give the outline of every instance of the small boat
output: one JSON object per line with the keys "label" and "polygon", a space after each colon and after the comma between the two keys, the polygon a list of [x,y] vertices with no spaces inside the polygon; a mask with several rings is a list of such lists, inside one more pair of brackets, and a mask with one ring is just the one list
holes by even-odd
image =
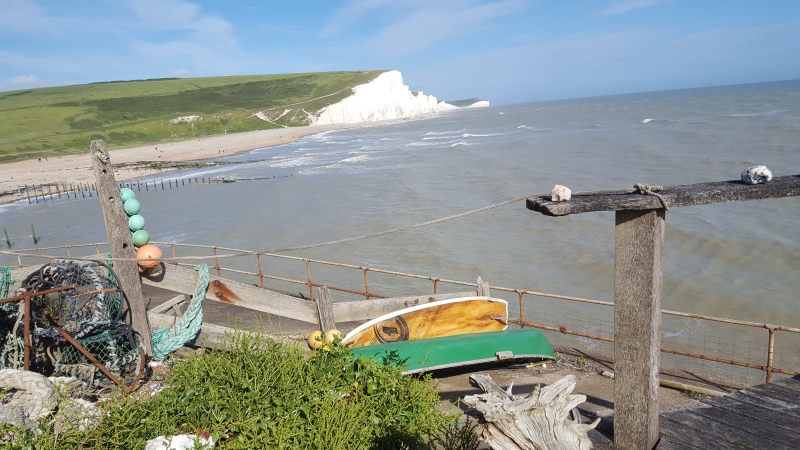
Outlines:
{"label": "small boat", "polygon": [[373,357],[380,362],[394,351],[396,355],[389,363],[406,365],[403,374],[409,374],[498,362],[548,361],[556,359],[548,339],[540,332],[534,329],[518,329],[464,334],[433,338],[402,341],[356,347],[352,349],[355,356]]}

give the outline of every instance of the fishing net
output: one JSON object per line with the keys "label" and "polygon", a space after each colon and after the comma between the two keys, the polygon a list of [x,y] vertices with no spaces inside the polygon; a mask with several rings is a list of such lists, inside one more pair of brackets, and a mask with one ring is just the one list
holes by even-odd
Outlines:
{"label": "fishing net", "polygon": [[[116,377],[126,384],[131,384],[139,372],[141,361],[138,340],[130,324],[126,322],[124,296],[114,273],[107,265],[99,262],[56,260],[43,266],[24,280],[20,285],[36,292],[67,286],[74,286],[69,289],[31,298],[31,336],[33,345],[31,355],[31,370],[49,375],[77,377],[91,386],[109,387],[115,384],[80,351],[59,334],[46,318],[45,313],[56,319],[64,331],[74,339]],[[22,302],[6,303],[0,311],[0,335],[5,335],[6,339],[0,353],[0,365],[9,368],[22,369],[23,347],[23,311],[19,311]],[[20,288],[16,295],[24,293],[26,289]]]}

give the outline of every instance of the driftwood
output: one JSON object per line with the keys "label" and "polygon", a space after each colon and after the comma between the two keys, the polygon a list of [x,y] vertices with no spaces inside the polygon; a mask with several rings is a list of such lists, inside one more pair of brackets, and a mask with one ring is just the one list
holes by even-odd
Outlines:
{"label": "driftwood", "polygon": [[484,390],[484,394],[465,396],[464,402],[479,412],[482,423],[481,438],[495,450],[589,450],[592,446],[587,433],[599,423],[599,418],[589,425],[580,424],[579,416],[575,415],[575,420],[569,420],[568,415],[576,406],[586,401],[586,395],[570,395],[576,384],[574,375],[568,375],[543,389],[538,386],[528,396],[518,397],[511,394],[512,385],[505,391],[487,375],[476,374],[469,377]]}

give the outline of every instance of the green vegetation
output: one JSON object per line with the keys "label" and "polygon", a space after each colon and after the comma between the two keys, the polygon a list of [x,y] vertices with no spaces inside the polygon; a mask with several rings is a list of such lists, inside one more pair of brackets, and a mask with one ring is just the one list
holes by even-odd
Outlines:
{"label": "green vegetation", "polygon": [[[184,140],[214,135],[308,124],[308,114],[351,95],[351,87],[371,81],[383,71],[364,72],[339,72],[129,81],[123,81],[27,90],[0,93],[0,162],[87,152],[90,139],[104,139],[111,149]],[[170,123],[173,118],[197,115],[202,118],[193,122]],[[270,122],[253,116],[260,111]]]}
{"label": "green vegetation", "polygon": [[162,435],[193,434],[200,429],[210,434],[217,444],[214,449],[250,449],[257,448],[327,450],[362,449],[434,449],[475,450],[474,425],[458,425],[454,423],[457,416],[444,414],[435,409],[441,400],[427,378],[406,377],[387,360],[381,366],[374,359],[354,358],[349,348],[337,345],[326,346],[308,358],[297,344],[276,341],[266,342],[262,336],[241,332],[231,336],[219,350],[206,350],[176,364],[166,379],[166,388],[153,398],[137,402],[129,397],[105,404],[100,426],[86,434],[69,430],[57,436],[49,429],[36,438],[32,433],[16,429],[13,441],[9,440],[10,426],[0,427],[0,436],[6,435],[5,448],[68,449],[143,449],[146,441]]}

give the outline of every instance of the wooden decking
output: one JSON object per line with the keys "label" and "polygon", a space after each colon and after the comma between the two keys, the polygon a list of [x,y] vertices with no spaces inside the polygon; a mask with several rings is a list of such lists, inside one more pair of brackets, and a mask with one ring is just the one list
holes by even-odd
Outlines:
{"label": "wooden decking", "polygon": [[706,398],[684,409],[665,412],[660,415],[661,440],[656,448],[660,450],[679,449],[800,449],[800,378],[796,377],[791,379],[781,379],[730,394],[724,397]]}

